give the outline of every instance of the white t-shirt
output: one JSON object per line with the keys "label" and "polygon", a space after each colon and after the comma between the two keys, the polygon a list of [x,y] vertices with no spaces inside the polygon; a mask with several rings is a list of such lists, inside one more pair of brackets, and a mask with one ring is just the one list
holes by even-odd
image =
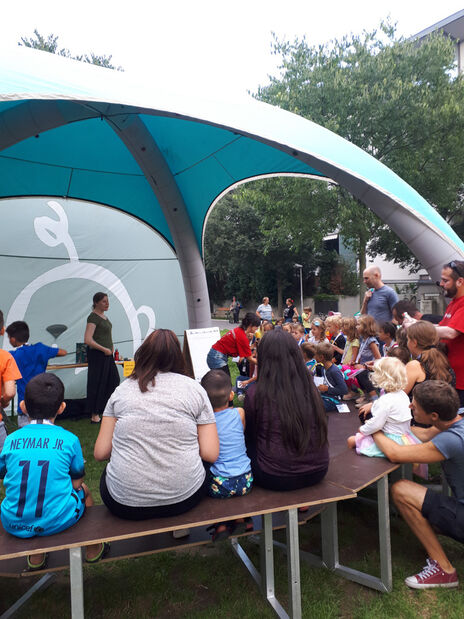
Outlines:
{"label": "white t-shirt", "polygon": [[114,391],[105,408],[104,416],[115,417],[117,421],[114,428],[111,458],[106,470],[107,487],[112,497],[123,505],[141,507],[168,505],[180,502],[192,496],[201,486],[205,477],[205,472],[199,453],[197,425],[215,423],[215,417],[205,390],[194,379],[174,373],[159,373],[155,378],[155,385],[149,387],[147,392],[141,393],[137,380],[127,379]]}
{"label": "white t-shirt", "polygon": [[387,393],[374,402],[371,410],[372,418],[366,421],[359,431],[365,435],[370,435],[380,430],[386,433],[402,435],[410,431],[411,413],[409,396],[402,390],[399,391]]}

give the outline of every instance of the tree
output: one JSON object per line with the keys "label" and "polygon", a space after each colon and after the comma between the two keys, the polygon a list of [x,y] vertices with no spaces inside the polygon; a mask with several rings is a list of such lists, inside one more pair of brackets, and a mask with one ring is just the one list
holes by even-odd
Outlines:
{"label": "tree", "polygon": [[[294,265],[298,263],[303,265],[304,283],[306,295],[318,292],[333,294],[352,294],[357,291],[350,274],[354,268],[340,260],[337,253],[323,250],[322,241],[326,225],[320,215],[323,205],[312,200],[311,189],[317,187],[316,183],[294,178],[276,178],[256,181],[243,186],[228,194],[219,202],[209,217],[205,237],[205,267],[211,299],[221,301],[236,294],[242,302],[257,301],[266,294],[276,306],[277,315],[282,315],[283,299],[288,296],[299,298],[299,277]],[[317,278],[316,274],[323,263],[334,277]],[[322,193],[316,191],[316,198],[321,199]],[[327,189],[329,196],[325,198],[335,200]]]}
{"label": "tree", "polygon": [[[440,34],[431,35],[422,43],[397,39],[394,26],[383,22],[378,30],[333,41],[322,46],[310,46],[305,39],[292,42],[274,40],[274,52],[282,57],[281,75],[270,79],[270,85],[258,88],[257,98],[304,116],[344,137],[365,150],[396,172],[430,202],[452,226],[462,225],[462,210],[464,155],[464,79],[455,75],[453,43]],[[343,190],[339,190],[336,223],[340,233],[357,254],[362,270],[366,250],[370,255],[383,254],[403,266],[416,262],[407,247],[373,213]]]}
{"label": "tree", "polygon": [[34,32],[34,37],[21,37],[21,40],[18,45],[37,49],[80,61],[101,66],[107,68],[123,71],[122,67],[118,66],[115,66],[111,63],[112,55],[97,55],[92,52],[89,54],[74,55],[66,48],[58,48],[58,37],[50,33],[46,38],[35,29]]}

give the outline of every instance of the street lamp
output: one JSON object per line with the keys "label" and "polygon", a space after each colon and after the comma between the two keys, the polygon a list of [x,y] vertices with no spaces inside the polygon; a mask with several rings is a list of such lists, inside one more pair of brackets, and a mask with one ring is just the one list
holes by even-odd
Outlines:
{"label": "street lamp", "polygon": [[295,263],[294,267],[299,269],[300,283],[300,294],[301,310],[300,315],[304,314],[303,313],[303,286],[302,271],[303,265]]}

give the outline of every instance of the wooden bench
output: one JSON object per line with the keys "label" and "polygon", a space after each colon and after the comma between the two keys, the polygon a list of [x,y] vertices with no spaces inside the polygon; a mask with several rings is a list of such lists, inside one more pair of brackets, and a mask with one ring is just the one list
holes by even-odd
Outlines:
{"label": "wooden bench", "polygon": [[231,312],[231,310],[227,307],[219,307],[217,308],[216,308],[212,315],[213,318],[224,318],[228,319]]}
{"label": "wooden bench", "polygon": [[[354,498],[356,493],[329,482],[324,481],[316,486],[290,492],[274,492],[255,487],[249,495],[228,501],[223,501],[207,498],[187,513],[179,516],[134,522],[116,518],[103,506],[97,506],[87,509],[82,519],[73,527],[57,535],[24,539],[16,538],[0,530],[0,575],[23,575],[24,557],[30,553],[68,551],[69,559],[65,560],[63,552],[52,559],[48,572],[66,567],[70,567],[71,608],[73,618],[84,618],[84,604],[82,566],[82,549],[89,545],[103,541],[112,541],[112,548],[106,561],[124,557],[137,556],[183,546],[196,545],[207,542],[204,532],[200,532],[196,529],[221,521],[244,517],[262,517],[262,525],[257,528],[261,535],[261,576],[235,537],[232,543],[233,549],[265,592],[266,599],[280,616],[286,616],[285,611],[275,597],[274,590],[273,541],[272,537],[273,515],[277,518],[275,526],[283,526],[276,515],[284,513],[287,538],[289,582],[290,616],[301,617],[301,601],[298,550],[298,507],[310,506],[320,509],[329,503]],[[166,535],[173,531],[186,528],[196,528],[195,532],[187,538],[175,540]],[[10,617],[31,595],[27,594],[1,618]],[[50,573],[43,577],[41,586],[48,586],[50,579]],[[307,520],[311,515],[301,514],[300,519]]]}
{"label": "wooden bench", "polygon": [[[97,542],[108,541],[112,542],[110,554],[103,561],[108,561],[208,543],[210,539],[204,528],[216,522],[244,517],[253,517],[255,533],[260,533],[260,572],[256,569],[237,538],[231,538],[232,548],[258,584],[263,595],[279,617],[288,616],[276,597],[274,587],[274,545],[281,546],[287,553],[289,613],[290,617],[301,617],[300,556],[312,565],[328,568],[349,579],[381,591],[390,591],[392,586],[388,493],[388,473],[399,467],[385,459],[360,457],[346,447],[346,437],[356,431],[359,424],[357,414],[353,412],[347,414],[329,413],[330,466],[326,478],[316,486],[289,492],[274,492],[255,487],[249,495],[226,501],[206,498],[193,509],[181,516],[135,522],[122,520],[111,515],[104,506],[96,506],[88,509],[81,520],[73,527],[57,535],[24,540],[9,535],[0,528],[0,576],[30,576],[31,572],[24,572],[25,556],[32,553],[52,552],[46,573],[1,619],[9,617],[39,588],[50,584],[53,572],[70,567],[71,609],[73,618],[84,618],[84,605],[82,563],[82,549]],[[354,570],[339,564],[337,506],[339,501],[355,498],[358,491],[373,483],[377,485],[378,499],[381,578]],[[298,524],[309,521],[316,513],[321,513],[322,557],[317,557],[310,553],[299,551]],[[286,527],[286,545],[273,542],[273,529]],[[170,532],[190,527],[190,536],[180,539],[173,539]],[[297,510],[304,506],[310,506],[310,510],[303,514]]]}

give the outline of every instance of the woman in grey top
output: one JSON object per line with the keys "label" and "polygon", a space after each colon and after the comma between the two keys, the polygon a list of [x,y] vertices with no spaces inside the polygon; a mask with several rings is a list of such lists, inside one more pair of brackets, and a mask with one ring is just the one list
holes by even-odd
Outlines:
{"label": "woman in grey top", "polygon": [[177,336],[170,330],[158,329],[149,336],[135,354],[135,368],[130,377],[115,390],[105,409],[99,434],[93,454],[97,460],[110,460],[100,481],[100,491],[103,501],[110,511],[122,518],[137,520],[175,515],[188,511],[198,503],[203,495],[205,472],[202,461],[215,462],[219,454],[219,443],[214,414],[206,392],[195,380],[185,376],[184,362]]}

